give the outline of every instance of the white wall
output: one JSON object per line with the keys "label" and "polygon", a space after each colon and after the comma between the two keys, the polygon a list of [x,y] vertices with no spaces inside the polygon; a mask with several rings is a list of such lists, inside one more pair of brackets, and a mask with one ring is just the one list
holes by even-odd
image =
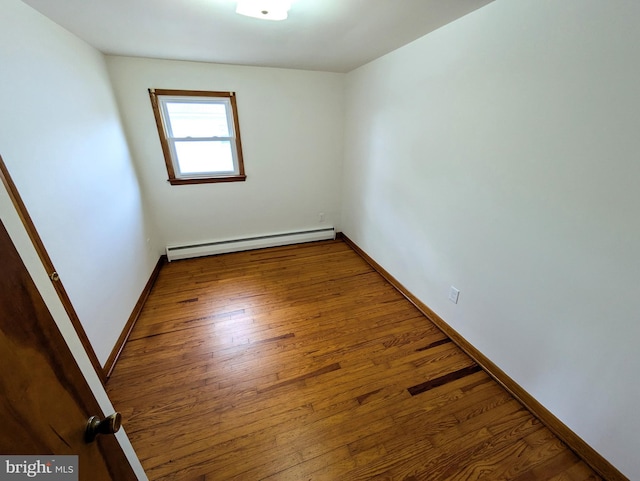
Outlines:
{"label": "white wall", "polygon": [[123,133],[102,54],[18,0],[4,0],[0,17],[0,151],[49,253],[100,361],[105,362],[144,287],[157,258],[157,253],[148,248],[146,240],[151,234],[144,212],[139,186]]}
{"label": "white wall", "polygon": [[[339,225],[340,200],[343,145],[343,100],[344,74],[327,73],[108,56],[107,64],[126,130],[159,231],[161,245],[229,238]],[[167,181],[167,173],[148,94],[148,88],[236,91],[241,135],[247,181],[243,182],[171,186]],[[319,212],[325,213],[325,223],[319,223]]]}
{"label": "white wall", "polygon": [[[343,199],[343,231],[467,339],[631,479],[640,479],[640,419],[637,409],[640,404],[640,349],[640,225],[638,214],[640,203],[640,55],[639,2],[590,0],[499,0],[409,45],[350,73],[347,78],[346,150]],[[446,300],[450,284],[462,290],[458,306]]]}

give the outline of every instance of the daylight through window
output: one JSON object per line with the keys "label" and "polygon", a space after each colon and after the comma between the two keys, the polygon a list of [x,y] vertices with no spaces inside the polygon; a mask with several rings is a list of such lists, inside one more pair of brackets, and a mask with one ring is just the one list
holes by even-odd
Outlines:
{"label": "daylight through window", "polygon": [[150,89],[149,91],[167,168],[170,183],[175,184],[233,181],[244,181],[246,177],[244,172],[235,94],[231,92],[190,91]]}

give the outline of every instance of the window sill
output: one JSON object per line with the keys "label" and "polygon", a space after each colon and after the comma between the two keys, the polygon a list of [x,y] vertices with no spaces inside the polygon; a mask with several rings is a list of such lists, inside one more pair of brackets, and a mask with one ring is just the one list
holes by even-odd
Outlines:
{"label": "window sill", "polygon": [[168,179],[168,182],[172,185],[179,185],[200,184],[209,183],[232,182],[242,182],[246,180],[246,175],[237,175],[233,176],[218,177],[200,178],[180,178]]}

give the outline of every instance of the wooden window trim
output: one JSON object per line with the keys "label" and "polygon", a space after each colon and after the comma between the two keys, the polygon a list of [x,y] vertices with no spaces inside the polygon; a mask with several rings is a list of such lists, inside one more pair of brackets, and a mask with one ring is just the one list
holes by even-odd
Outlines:
{"label": "wooden window trim", "polygon": [[[235,92],[206,91],[163,89],[148,89],[149,93],[157,129],[160,140],[166,167],[169,176],[168,180],[171,185],[184,185],[225,182],[237,182],[246,180],[244,165],[237,107]],[[175,171],[168,140],[166,136],[159,104],[158,96],[208,97],[225,98],[229,98],[232,111],[235,135],[235,141],[237,154],[238,170],[238,174],[207,176],[177,177]]]}

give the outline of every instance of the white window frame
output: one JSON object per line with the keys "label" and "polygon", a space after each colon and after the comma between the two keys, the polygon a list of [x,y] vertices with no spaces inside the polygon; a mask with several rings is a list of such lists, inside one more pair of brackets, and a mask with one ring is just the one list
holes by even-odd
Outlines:
{"label": "white window frame", "polygon": [[[241,145],[235,92],[227,92],[193,91],[180,90],[150,89],[149,92],[167,169],[170,184],[174,185],[217,182],[242,181],[246,180]],[[178,101],[182,103],[213,104],[220,104],[225,105],[229,137],[174,137],[171,128],[171,120],[167,108],[167,103]],[[175,145],[177,141],[209,142],[213,141],[230,142],[234,171],[206,171],[185,173],[181,172]]]}

